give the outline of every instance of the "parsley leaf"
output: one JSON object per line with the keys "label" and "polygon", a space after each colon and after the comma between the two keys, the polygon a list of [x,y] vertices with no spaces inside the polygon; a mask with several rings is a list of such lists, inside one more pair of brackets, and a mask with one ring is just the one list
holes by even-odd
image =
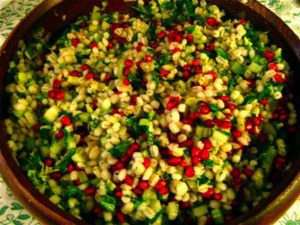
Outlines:
{"label": "parsley leaf", "polygon": [[121,143],[116,145],[110,149],[109,150],[110,154],[115,157],[117,158],[121,158],[126,152],[130,144],[130,142],[128,141],[122,141]]}

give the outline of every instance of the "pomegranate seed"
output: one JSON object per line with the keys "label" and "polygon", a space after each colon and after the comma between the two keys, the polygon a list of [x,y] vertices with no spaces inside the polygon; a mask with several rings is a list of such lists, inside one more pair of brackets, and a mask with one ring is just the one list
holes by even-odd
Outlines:
{"label": "pomegranate seed", "polygon": [[151,167],[150,166],[151,162],[150,158],[146,157],[145,156],[143,164],[145,168]]}
{"label": "pomegranate seed", "polygon": [[44,166],[51,167],[54,165],[54,160],[50,158],[47,158],[44,163],[46,165]]}
{"label": "pomegranate seed", "polygon": [[133,61],[128,59],[127,60],[126,59],[124,63],[125,67],[127,67],[129,68],[133,66]]}
{"label": "pomegranate seed", "polygon": [[230,97],[228,96],[220,96],[220,99],[225,102],[229,101],[230,99]]}
{"label": "pomegranate seed", "polygon": [[205,149],[203,150],[202,150],[200,154],[200,158],[203,160],[205,160],[209,159],[210,155],[209,151]]}
{"label": "pomegranate seed", "polygon": [[134,150],[135,151],[139,150],[140,146],[138,143],[132,143],[130,146],[130,148]]}
{"label": "pomegranate seed", "polygon": [[131,103],[132,105],[136,105],[137,103],[137,97],[139,96],[135,95],[131,95]]}
{"label": "pomegranate seed", "polygon": [[264,105],[264,106],[268,104],[268,100],[269,99],[265,98],[261,100],[260,103],[260,104]]}
{"label": "pomegranate seed", "polygon": [[183,78],[188,79],[190,77],[190,73],[188,71],[184,71],[183,74]]}
{"label": "pomegranate seed", "polygon": [[200,113],[205,115],[210,113],[211,112],[209,107],[208,106],[204,106],[200,108]]}
{"label": "pomegranate seed", "polygon": [[193,35],[192,34],[188,34],[186,37],[187,42],[192,43],[194,39]]}
{"label": "pomegranate seed", "polygon": [[193,139],[191,138],[182,143],[180,143],[180,147],[191,147],[193,144]]}
{"label": "pomegranate seed", "polygon": [[138,183],[138,187],[142,190],[146,190],[149,186],[148,182],[146,181],[139,181]]}
{"label": "pomegranate seed", "polygon": [[77,38],[72,38],[71,41],[72,46],[76,47],[80,42],[81,41]]}
{"label": "pomegranate seed", "polygon": [[[185,209],[191,207],[191,203],[188,201],[184,201],[186,202],[181,202],[180,207],[181,209]],[[192,223],[191,222],[191,224],[192,224]]]}
{"label": "pomegranate seed", "polygon": [[192,62],[192,66],[194,67],[198,67],[200,64],[200,60],[198,59],[193,59]]}
{"label": "pomegranate seed", "polygon": [[151,62],[153,60],[152,56],[147,54],[145,57],[145,62]]}
{"label": "pomegranate seed", "polygon": [[170,72],[167,70],[163,69],[162,68],[159,72],[160,75],[164,77],[166,77]]}
{"label": "pomegranate seed", "polygon": [[168,188],[164,187],[160,189],[159,189],[158,193],[161,195],[165,195],[169,193],[169,192]]}
{"label": "pomegranate seed", "polygon": [[179,165],[182,159],[181,157],[173,157],[167,160],[167,161],[169,165],[175,166]]}
{"label": "pomegranate seed", "polygon": [[61,118],[60,123],[61,121],[62,125],[66,127],[71,125],[72,123],[71,119],[67,116],[65,115]]}
{"label": "pomegranate seed", "polygon": [[61,130],[57,131],[57,133],[55,134],[55,138],[59,139],[59,140],[63,138],[64,136],[64,134],[62,130]]}
{"label": "pomegranate seed", "polygon": [[73,164],[69,164],[67,167],[68,174],[69,173],[71,173],[74,169],[74,168]]}
{"label": "pomegranate seed", "polygon": [[191,178],[195,176],[195,174],[194,167],[192,166],[188,166],[185,171],[185,176],[189,178]]}
{"label": "pomegranate seed", "polygon": [[192,147],[191,151],[190,149],[191,153],[191,156],[194,157],[199,157],[201,152],[201,148],[200,150],[198,147]]}
{"label": "pomegranate seed", "polygon": [[279,83],[283,83],[284,81],[283,77],[279,74],[275,74],[274,77],[275,82]]}
{"label": "pomegranate seed", "polygon": [[208,25],[212,27],[214,27],[220,24],[219,23],[214,17],[209,17],[209,19],[208,17],[206,21],[207,25]]}
{"label": "pomegranate seed", "polygon": [[55,90],[50,90],[48,93],[48,97],[52,99],[55,99],[56,95],[56,94]]}
{"label": "pomegranate seed", "polygon": [[141,189],[139,188],[134,188],[133,191],[136,195],[141,195],[143,193]]}
{"label": "pomegranate seed", "polygon": [[50,178],[55,180],[59,180],[62,176],[63,175],[59,172],[53,172],[50,174]]}
{"label": "pomegranate seed", "polygon": [[277,63],[270,63],[268,67],[269,67],[269,70],[273,70],[277,71],[278,70]]}
{"label": "pomegranate seed", "polygon": [[155,186],[156,191],[157,190],[165,187],[167,184],[166,180],[162,179],[161,178]]}
{"label": "pomegranate seed", "polygon": [[104,80],[107,81],[111,80],[112,76],[110,73],[106,73],[104,77]]}
{"label": "pomegranate seed", "polygon": [[195,112],[190,114],[189,117],[191,120],[195,120],[199,118],[200,114],[201,113],[197,111]]}
{"label": "pomegranate seed", "polygon": [[185,71],[190,71],[191,69],[192,68],[188,65],[185,65],[181,68]]}
{"label": "pomegranate seed", "polygon": [[129,79],[127,77],[123,79],[123,83],[125,86],[129,86],[131,84]]}
{"label": "pomegranate seed", "polygon": [[211,75],[214,80],[218,77],[217,73],[213,71],[207,72],[208,75]]}
{"label": "pomegranate seed", "polygon": [[122,198],[123,194],[121,191],[118,191],[114,193],[115,196],[120,198],[121,196]]}
{"label": "pomegranate seed", "polygon": [[261,125],[261,121],[262,122],[260,118],[258,117],[254,117],[253,119],[253,123],[257,126]]}
{"label": "pomegranate seed", "polygon": [[85,27],[89,24],[86,22],[82,22],[79,24],[81,28]]}
{"label": "pomegranate seed", "polygon": [[164,39],[167,35],[167,33],[163,31],[164,32],[160,32],[157,37],[159,39]]}
{"label": "pomegranate seed", "polygon": [[234,168],[231,172],[232,177],[235,178],[239,178],[241,174],[240,170],[238,168]]}
{"label": "pomegranate seed", "polygon": [[98,206],[95,206],[93,209],[93,213],[97,215],[100,215],[102,213],[102,209]]}
{"label": "pomegranate seed", "polygon": [[70,73],[72,77],[79,77],[80,73],[78,72],[80,71],[74,70],[72,71],[70,72],[72,73]]}
{"label": "pomegranate seed", "polygon": [[108,49],[112,49],[114,47],[114,43],[111,41],[110,41],[107,47]]}
{"label": "pomegranate seed", "polygon": [[232,132],[232,137],[237,138],[241,137],[242,135],[242,133],[236,129],[235,128]]}
{"label": "pomegranate seed", "polygon": [[84,168],[82,168],[77,165],[75,165],[75,170],[79,172],[84,170],[82,169]]}
{"label": "pomegranate seed", "polygon": [[209,188],[208,191],[207,191],[203,193],[202,194],[203,198],[208,199],[210,199],[214,194],[214,189],[213,188]]}
{"label": "pomegranate seed", "polygon": [[225,217],[225,221],[228,222],[232,221],[234,218],[234,216],[232,215],[226,215]]}
{"label": "pomegranate seed", "polygon": [[125,180],[124,178],[124,183],[130,186],[134,185],[133,184],[133,177],[129,175],[126,175]]}
{"label": "pomegranate seed", "polygon": [[252,169],[248,168],[244,168],[243,171],[247,176],[252,177],[254,173],[254,171]]}
{"label": "pomegranate seed", "polygon": [[222,194],[220,193],[215,193],[213,196],[214,199],[220,201],[222,200]]}
{"label": "pomegranate seed", "polygon": [[95,79],[95,73],[93,72],[88,72],[85,76],[85,77],[87,80],[94,79]]}
{"label": "pomegranate seed", "polygon": [[209,119],[205,121],[204,124],[206,127],[213,128],[215,125],[214,121],[211,119]]}
{"label": "pomegranate seed", "polygon": [[179,101],[173,100],[171,100],[167,103],[166,108],[167,110],[171,110],[175,108],[179,105]]}
{"label": "pomegranate seed", "polygon": [[184,159],[180,162],[179,166],[180,164],[180,168],[181,167],[185,168],[187,165],[186,159],[185,161]]}
{"label": "pomegranate seed", "polygon": [[211,44],[210,42],[206,48],[205,46],[205,50],[208,51],[215,51],[215,46],[213,42],[211,42]]}
{"label": "pomegranate seed", "polygon": [[94,196],[96,192],[96,189],[94,187],[90,186],[86,188],[84,192],[85,195],[88,196]]}
{"label": "pomegranate seed", "polygon": [[230,129],[232,125],[232,123],[231,122],[226,120],[221,120],[223,121],[220,121],[219,127],[225,129]]}
{"label": "pomegranate seed", "polygon": [[131,71],[129,67],[125,67],[127,68],[124,68],[123,73],[126,77],[127,76],[131,73]]}
{"label": "pomegranate seed", "polygon": [[209,139],[206,139],[202,140],[202,141],[204,145],[204,149],[209,150],[212,148],[212,144],[210,140]]}
{"label": "pomegranate seed", "polygon": [[192,157],[191,160],[192,164],[195,165],[199,163],[200,163],[201,159],[200,156],[198,157]]}
{"label": "pomegranate seed", "polygon": [[118,211],[117,210],[116,215],[117,218],[120,223],[125,223],[126,222],[126,218],[124,214]]}
{"label": "pomegranate seed", "polygon": [[273,52],[271,52],[267,50],[262,56],[270,60],[273,60],[274,56],[275,58],[275,53]]}
{"label": "pomegranate seed", "polygon": [[253,125],[251,121],[247,120],[245,123],[245,130],[247,131],[251,131],[253,127]]}
{"label": "pomegranate seed", "polygon": [[91,49],[96,48],[98,48],[98,43],[94,41],[92,41],[89,45],[90,50]]}
{"label": "pomegranate seed", "polygon": [[236,105],[232,103],[228,103],[227,106],[230,110],[231,111],[233,111],[238,108],[237,107]]}
{"label": "pomegranate seed", "polygon": [[61,80],[57,79],[54,79],[53,84],[53,88],[58,89],[61,87]]}
{"label": "pomegranate seed", "polygon": [[82,72],[83,71],[91,69],[90,68],[90,66],[86,64],[82,64],[81,67]]}
{"label": "pomegranate seed", "polygon": [[60,91],[56,94],[55,99],[58,101],[63,100],[65,96],[65,93],[62,91]]}

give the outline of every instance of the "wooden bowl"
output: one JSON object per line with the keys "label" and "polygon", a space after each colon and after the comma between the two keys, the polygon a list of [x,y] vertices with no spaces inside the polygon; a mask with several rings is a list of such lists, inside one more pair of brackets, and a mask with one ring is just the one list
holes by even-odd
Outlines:
{"label": "wooden bowl", "polygon": [[[76,224],[88,224],[80,220],[63,211],[53,204],[44,196],[38,192],[18,166],[12,155],[6,143],[7,137],[5,133],[3,120],[7,114],[5,105],[8,104],[8,99],[4,96],[5,78],[6,70],[14,52],[17,48],[17,44],[20,39],[28,39],[31,28],[39,26],[45,27],[46,30],[54,34],[64,29],[70,22],[75,20],[80,15],[88,14],[92,9],[94,5],[100,5],[100,0],[70,0],[66,1],[60,0],[46,0],[38,6],[15,28],[2,47],[0,54],[0,145],[0,171],[8,184],[22,204],[44,224],[48,225],[53,224],[67,225]],[[299,196],[300,192],[300,146],[299,141],[300,133],[299,131],[294,135],[289,137],[290,157],[290,163],[288,171],[285,172],[281,183],[275,186],[270,196],[261,202],[258,206],[251,209],[246,213],[235,220],[230,224],[246,224],[267,225],[271,224],[283,214]],[[254,0],[250,0],[247,6],[232,0],[209,0],[207,1],[218,5],[228,13],[235,17],[242,17],[248,19],[259,28],[269,31],[272,41],[282,47],[292,69],[292,71],[300,71],[300,40],[290,29],[290,28],[275,15],[266,8]],[[109,0],[109,5],[106,11],[112,11],[129,12],[129,6],[135,2],[125,3],[121,0]],[[300,91],[295,88],[292,90],[297,100],[300,96]],[[294,81],[295,87],[300,85],[299,77],[294,76]],[[300,104],[295,102],[298,114],[299,115]]]}

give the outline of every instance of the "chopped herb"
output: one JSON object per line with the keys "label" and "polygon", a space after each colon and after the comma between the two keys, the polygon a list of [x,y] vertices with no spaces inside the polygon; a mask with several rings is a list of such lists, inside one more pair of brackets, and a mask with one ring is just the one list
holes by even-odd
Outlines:
{"label": "chopped herb", "polygon": [[104,195],[98,202],[98,203],[102,208],[103,206],[103,209],[107,211],[112,212],[115,210],[117,202],[116,199],[116,197],[108,195]]}
{"label": "chopped herb", "polygon": [[122,142],[116,145],[110,149],[109,150],[110,154],[115,157],[117,158],[121,158],[126,152],[130,144],[130,142],[128,141],[122,141]]}

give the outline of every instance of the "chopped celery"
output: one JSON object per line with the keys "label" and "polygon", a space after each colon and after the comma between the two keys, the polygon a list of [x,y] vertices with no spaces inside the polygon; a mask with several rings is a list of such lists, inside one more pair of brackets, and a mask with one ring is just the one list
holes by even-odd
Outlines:
{"label": "chopped celery", "polygon": [[215,223],[215,224],[219,225],[217,224],[224,224],[225,222],[223,215],[220,209],[213,209],[211,212],[213,219]]}
{"label": "chopped celery", "polygon": [[57,118],[59,116],[60,110],[56,105],[54,105],[52,106],[46,110],[46,112],[44,114],[44,118],[49,122],[54,122]]}
{"label": "chopped celery", "polygon": [[200,218],[201,217],[206,215],[207,213],[208,215],[208,210],[207,206],[203,204],[203,205],[198,206],[193,208],[192,210],[193,216]]}

